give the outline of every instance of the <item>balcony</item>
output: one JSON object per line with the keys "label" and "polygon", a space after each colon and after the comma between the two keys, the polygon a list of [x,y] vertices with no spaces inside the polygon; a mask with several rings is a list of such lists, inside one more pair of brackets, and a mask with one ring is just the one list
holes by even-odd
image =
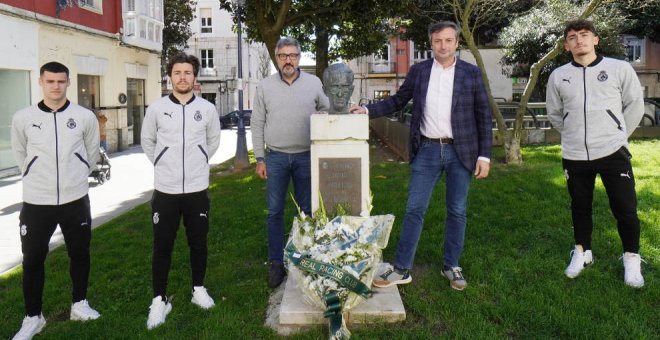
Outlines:
{"label": "balcony", "polygon": [[384,62],[380,61],[382,62],[369,62],[368,65],[368,73],[371,74],[395,74],[396,72],[396,63],[394,62]]}
{"label": "balcony", "polygon": [[217,75],[217,69],[216,71],[215,67],[211,68],[206,67],[208,68],[201,68],[200,71],[200,76],[203,77],[216,77]]}

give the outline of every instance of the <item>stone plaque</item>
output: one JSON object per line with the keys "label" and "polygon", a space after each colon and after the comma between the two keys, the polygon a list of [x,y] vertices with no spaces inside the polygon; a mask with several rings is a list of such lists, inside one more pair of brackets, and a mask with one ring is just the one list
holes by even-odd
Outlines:
{"label": "stone plaque", "polygon": [[319,158],[319,185],[320,195],[324,205],[329,215],[333,214],[338,204],[344,206],[347,212],[354,216],[359,216],[361,208],[361,158]]}

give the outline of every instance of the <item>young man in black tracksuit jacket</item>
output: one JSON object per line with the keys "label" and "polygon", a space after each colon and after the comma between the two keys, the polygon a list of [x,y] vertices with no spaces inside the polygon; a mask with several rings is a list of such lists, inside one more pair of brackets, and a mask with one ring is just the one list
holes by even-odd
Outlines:
{"label": "young man in black tracksuit jacket", "polygon": [[23,255],[23,291],[25,303],[25,316],[21,329],[13,339],[29,339],[41,331],[47,322],[42,313],[42,298],[45,279],[45,260],[49,250],[49,241],[57,226],[61,227],[70,261],[70,273],[73,285],[70,319],[83,321],[96,319],[101,315],[89,306],[86,299],[90,264],[91,217],[88,193],[88,176],[94,168],[99,157],[99,130],[95,115],[89,110],[70,102],[65,95],[70,82],[68,68],[59,62],[48,62],[41,67],[39,81],[44,97],[38,104],[16,112],[12,120],[11,143],[19,167],[23,176],[23,204],[19,217],[21,243]]}
{"label": "young man in black tracksuit jacket", "polygon": [[167,280],[175,238],[182,216],[190,251],[190,258],[192,277],[192,302],[205,309],[213,307],[215,302],[208,294],[203,284],[207,262],[207,245],[209,202],[208,194],[209,176],[209,159],[218,149],[220,138],[220,128],[219,117],[214,105],[203,99],[195,96],[192,91],[199,68],[199,59],[182,53],[172,57],[167,66],[167,72],[172,81],[173,92],[150,105],[145,116],[141,133],[141,142],[145,154],[154,165],[154,192],[152,200],[152,218],[154,234],[152,268],[153,298],[146,326],[151,329],[163,323],[172,306],[166,296]]}

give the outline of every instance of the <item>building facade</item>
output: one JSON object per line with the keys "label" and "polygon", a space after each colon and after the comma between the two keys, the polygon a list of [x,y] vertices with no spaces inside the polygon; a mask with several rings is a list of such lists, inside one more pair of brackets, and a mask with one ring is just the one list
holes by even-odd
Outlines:
{"label": "building facade", "polygon": [[195,17],[190,25],[193,34],[188,43],[187,53],[195,55],[200,59],[201,64],[200,73],[197,79],[198,85],[195,89],[198,94],[215,104],[221,116],[226,114],[238,108],[238,87],[243,86],[243,106],[246,110],[252,107],[252,99],[259,80],[271,73],[272,65],[267,49],[264,44],[249,43],[245,38],[245,34],[242,35],[242,85],[238,78],[238,42],[237,33],[233,31],[234,27],[231,13],[219,9],[218,0],[197,0],[195,8]]}
{"label": "building facade", "polygon": [[122,150],[133,144],[139,143],[140,128],[146,105],[160,96],[160,51],[162,47],[163,0],[44,0],[36,1],[14,0],[0,0],[0,30],[4,33],[0,38],[0,84],[0,98],[6,105],[0,106],[0,176],[19,172],[10,147],[10,128],[12,116],[18,109],[38,103],[43,98],[38,82],[40,65],[55,60],[69,67],[71,84],[68,90],[68,99],[96,112],[103,112],[108,118],[105,128],[110,151]]}
{"label": "building facade", "polygon": [[[433,57],[431,50],[420,50],[416,49],[413,41],[403,40],[397,37],[392,37],[383,47],[380,52],[370,56],[364,56],[351,61],[349,65],[355,74],[355,89],[351,100],[355,103],[364,103],[382,99],[397,92],[399,87],[404,81],[410,67],[415,64]],[[493,96],[511,101],[512,95],[512,80],[505,76],[499,63],[503,52],[498,48],[485,48],[480,50],[487,70]],[[466,49],[457,51],[458,58],[476,65],[476,61],[470,51]]]}

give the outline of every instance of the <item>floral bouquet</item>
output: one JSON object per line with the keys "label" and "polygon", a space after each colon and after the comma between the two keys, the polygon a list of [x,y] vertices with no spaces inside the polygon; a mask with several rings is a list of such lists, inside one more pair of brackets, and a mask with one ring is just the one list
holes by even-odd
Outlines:
{"label": "floral bouquet", "polygon": [[338,216],[329,221],[321,201],[321,207],[312,218],[299,211],[299,216],[294,219],[290,237],[285,250],[285,259],[289,273],[298,283],[305,295],[306,300],[319,307],[326,309],[324,316],[330,319],[330,338],[349,338],[350,334],[342,318],[342,313],[356,306],[371,295],[370,287],[382,260],[382,251],[387,245],[394,220],[394,215],[368,216],[368,212],[363,212],[362,216],[343,216],[341,208],[338,208]]}

